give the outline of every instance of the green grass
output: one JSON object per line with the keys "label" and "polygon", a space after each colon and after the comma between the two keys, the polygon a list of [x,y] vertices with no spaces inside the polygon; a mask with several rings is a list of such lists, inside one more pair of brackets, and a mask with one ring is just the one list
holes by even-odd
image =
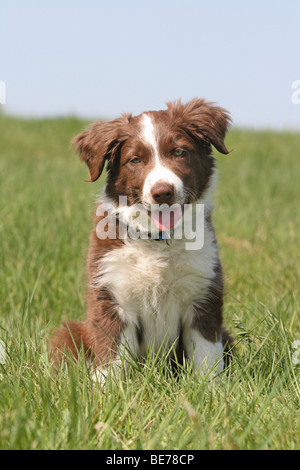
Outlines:
{"label": "green grass", "polygon": [[104,389],[93,382],[84,361],[72,366],[67,374],[64,368],[55,373],[48,361],[46,350],[47,341],[53,329],[64,319],[83,319],[85,315],[85,260],[95,195],[101,190],[101,183],[83,183],[88,171],[69,148],[70,139],[86,124],[75,118],[47,120],[24,120],[0,116],[0,337],[6,346],[6,364],[0,366],[0,449],[11,449],[299,449],[299,434],[300,365],[294,364],[292,342],[300,339],[299,317],[300,305],[299,291],[300,219],[299,212],[300,134],[249,131],[233,129],[227,139],[228,147],[235,150],[228,156],[218,155],[219,178],[214,219],[226,279],[225,320],[237,341],[236,354],[229,372],[217,381],[208,376],[200,378],[188,367],[179,374],[177,380],[163,369],[163,360],[150,356],[143,367],[134,361],[128,372],[109,377]]}

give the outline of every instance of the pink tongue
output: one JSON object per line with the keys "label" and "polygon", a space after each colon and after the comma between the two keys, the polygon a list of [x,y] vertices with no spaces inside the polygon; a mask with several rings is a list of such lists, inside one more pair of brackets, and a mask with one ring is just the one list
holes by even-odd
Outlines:
{"label": "pink tongue", "polygon": [[151,216],[159,230],[164,231],[168,231],[172,229],[176,224],[179,219],[182,215],[181,207],[179,207],[174,210],[168,211],[162,212],[164,211],[151,212]]}

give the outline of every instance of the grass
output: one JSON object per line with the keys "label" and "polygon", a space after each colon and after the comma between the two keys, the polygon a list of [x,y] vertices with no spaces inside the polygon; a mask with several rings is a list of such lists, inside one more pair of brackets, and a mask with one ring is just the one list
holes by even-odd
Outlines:
{"label": "grass", "polygon": [[225,319],[237,342],[236,353],[229,372],[216,381],[209,376],[200,378],[187,366],[179,375],[177,380],[163,369],[164,361],[150,354],[143,367],[133,360],[128,372],[109,376],[104,389],[94,383],[84,361],[71,367],[68,373],[63,368],[55,373],[48,362],[46,347],[50,332],[65,319],[83,319],[85,315],[85,261],[95,196],[102,184],[83,183],[88,171],[69,149],[69,141],[86,124],[75,118],[40,120],[24,120],[0,115],[0,310],[0,338],[6,346],[6,363],[0,366],[0,449],[164,449],[168,450],[223,449],[299,449],[299,434],[300,366],[296,364],[292,342],[300,339],[299,316],[299,228],[300,134],[249,131],[233,129],[227,139],[228,147],[235,149],[228,157],[218,155],[219,178],[214,219],[226,278]]}

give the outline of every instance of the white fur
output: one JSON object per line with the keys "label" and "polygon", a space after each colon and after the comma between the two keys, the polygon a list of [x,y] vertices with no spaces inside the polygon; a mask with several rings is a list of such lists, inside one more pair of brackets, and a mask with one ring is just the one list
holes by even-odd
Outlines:
{"label": "white fur", "polygon": [[143,123],[142,138],[152,149],[155,159],[155,165],[154,169],[150,171],[144,183],[142,200],[144,204],[150,205],[156,202],[152,197],[151,193],[151,189],[156,183],[161,182],[167,183],[173,186],[176,194],[176,202],[182,204],[184,201],[184,188],[182,180],[173,172],[161,163],[159,156],[159,151],[155,134],[155,128],[149,115],[145,114],[143,116]]}
{"label": "white fur", "polygon": [[143,120],[142,137],[145,142],[152,147],[156,161],[156,163],[159,163],[159,156],[157,142],[155,135],[155,130],[150,116],[146,114],[143,114]]}
{"label": "white fur", "polygon": [[217,366],[217,372],[221,372],[224,366],[223,355],[223,345],[221,341],[214,343],[205,339],[199,332],[194,329],[190,329],[186,328],[184,331],[184,335],[183,340],[186,350],[188,357],[194,360],[195,367],[201,372],[204,372],[211,369],[215,363]]}

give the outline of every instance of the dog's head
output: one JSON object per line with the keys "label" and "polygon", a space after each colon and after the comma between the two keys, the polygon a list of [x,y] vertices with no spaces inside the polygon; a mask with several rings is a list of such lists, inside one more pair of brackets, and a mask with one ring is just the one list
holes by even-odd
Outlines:
{"label": "dog's head", "polygon": [[168,205],[189,203],[200,199],[208,185],[214,168],[214,160],[212,154],[212,146],[225,155],[229,153],[225,145],[224,140],[230,120],[228,113],[223,109],[202,99],[195,99],[183,105],[180,101],[168,103],[166,110],[146,112],[134,117],[125,113],[121,118],[108,122],[95,122],[85,131],[74,138],[73,143],[88,166],[90,174],[90,181],[96,181],[101,174],[107,161],[107,176],[106,195],[118,204],[119,195],[126,196],[129,205],[141,204],[149,211],[152,204],[168,204]]}

